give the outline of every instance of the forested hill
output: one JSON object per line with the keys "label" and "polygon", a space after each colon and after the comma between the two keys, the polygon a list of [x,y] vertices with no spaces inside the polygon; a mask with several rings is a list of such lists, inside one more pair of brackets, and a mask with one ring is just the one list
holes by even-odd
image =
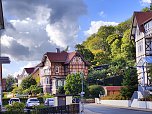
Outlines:
{"label": "forested hill", "polygon": [[[123,22],[116,26],[101,26],[97,33],[95,34],[93,34],[89,37],[88,37],[86,41],[85,41],[81,44],[76,45],[76,49],[79,51],[84,55],[87,60],[91,61],[91,62],[93,66],[105,64],[113,64],[111,63],[118,64],[116,63],[126,66],[126,64],[129,65],[133,65],[135,61],[135,50],[134,41],[131,40],[130,37],[131,21],[133,20],[129,19],[127,21]],[[86,57],[86,56],[88,53],[88,52],[92,53],[92,56]],[[84,49],[87,50],[87,54],[85,51],[84,53]],[[82,52],[83,49],[83,53]],[[90,53],[89,55],[91,55]]]}

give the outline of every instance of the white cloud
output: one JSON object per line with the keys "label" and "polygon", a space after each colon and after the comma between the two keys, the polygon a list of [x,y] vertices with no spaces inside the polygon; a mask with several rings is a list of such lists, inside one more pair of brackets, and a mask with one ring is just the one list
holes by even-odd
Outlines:
{"label": "white cloud", "polygon": [[99,11],[99,16],[103,17],[104,16],[104,12],[102,10],[100,13]]}
{"label": "white cloud", "polygon": [[87,36],[93,35],[92,34],[96,33],[101,26],[106,26],[104,25],[109,26],[111,26],[109,25],[115,26],[119,24],[120,23],[112,22],[98,21],[91,21],[91,25],[89,29],[90,30],[84,31],[84,34]]}
{"label": "white cloud", "polygon": [[84,0],[75,0],[77,1],[69,0],[61,0],[59,4],[58,1],[52,0],[5,0],[7,1],[3,1],[4,15],[4,17],[8,17],[10,19],[6,19],[5,24],[5,30],[3,33],[3,37],[7,37],[7,38],[3,44],[2,49],[2,50],[3,55],[9,55],[11,59],[18,60],[40,60],[44,53],[48,51],[54,51],[56,47],[61,47],[59,48],[63,49],[68,45],[74,47],[74,46],[77,36],[79,28],[78,24],[78,20],[80,16],[85,14],[86,12],[86,7],[83,1]]}
{"label": "white cloud", "polygon": [[142,3],[151,3],[151,0],[141,0]]}
{"label": "white cloud", "polygon": [[148,3],[149,5],[152,1],[150,0],[140,0],[140,4],[143,6],[147,6]]}

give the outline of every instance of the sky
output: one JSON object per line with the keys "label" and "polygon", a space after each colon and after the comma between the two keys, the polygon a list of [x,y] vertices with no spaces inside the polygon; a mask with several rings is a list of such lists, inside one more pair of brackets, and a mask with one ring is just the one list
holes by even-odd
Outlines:
{"label": "sky", "polygon": [[3,6],[3,11],[5,26],[5,30],[1,30],[2,35],[1,36],[1,40],[2,56],[8,56],[12,63],[3,65],[3,77],[10,75],[16,76],[21,73],[24,68],[32,67],[40,63],[44,53],[52,51],[56,51],[56,48],[60,48],[60,50],[64,50],[69,45],[69,51],[74,51],[74,45],[81,43],[87,39],[90,35],[97,32],[100,26],[111,25],[115,26],[131,17],[134,11],[139,11],[143,8],[150,5],[150,0],[2,0]]}

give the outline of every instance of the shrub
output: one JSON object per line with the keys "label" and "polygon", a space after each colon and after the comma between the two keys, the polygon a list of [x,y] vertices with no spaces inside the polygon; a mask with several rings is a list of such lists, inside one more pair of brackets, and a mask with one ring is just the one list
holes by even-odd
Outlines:
{"label": "shrub", "polygon": [[89,92],[91,97],[96,98],[94,97],[99,97],[99,93],[100,95],[101,93],[104,94],[105,93],[103,87],[100,85],[93,85],[89,86]]}
{"label": "shrub", "polygon": [[7,105],[5,106],[6,110],[11,112],[14,111],[21,113],[24,112],[25,105],[24,104],[24,103],[15,102],[11,105]]}
{"label": "shrub", "polygon": [[61,94],[65,94],[65,91],[63,86],[60,86],[58,89],[58,93]]}
{"label": "shrub", "polygon": [[141,98],[138,100],[143,101],[152,101],[152,95],[150,95],[144,98]]}
{"label": "shrub", "polygon": [[102,100],[124,100],[126,99],[122,96],[120,95],[122,94],[114,94],[112,95],[106,96],[99,98]]}

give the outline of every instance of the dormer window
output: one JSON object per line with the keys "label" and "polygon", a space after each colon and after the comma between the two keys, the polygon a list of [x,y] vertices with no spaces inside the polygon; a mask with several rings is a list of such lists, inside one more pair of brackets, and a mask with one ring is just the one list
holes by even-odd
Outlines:
{"label": "dormer window", "polygon": [[55,73],[59,73],[59,66],[55,66]]}

